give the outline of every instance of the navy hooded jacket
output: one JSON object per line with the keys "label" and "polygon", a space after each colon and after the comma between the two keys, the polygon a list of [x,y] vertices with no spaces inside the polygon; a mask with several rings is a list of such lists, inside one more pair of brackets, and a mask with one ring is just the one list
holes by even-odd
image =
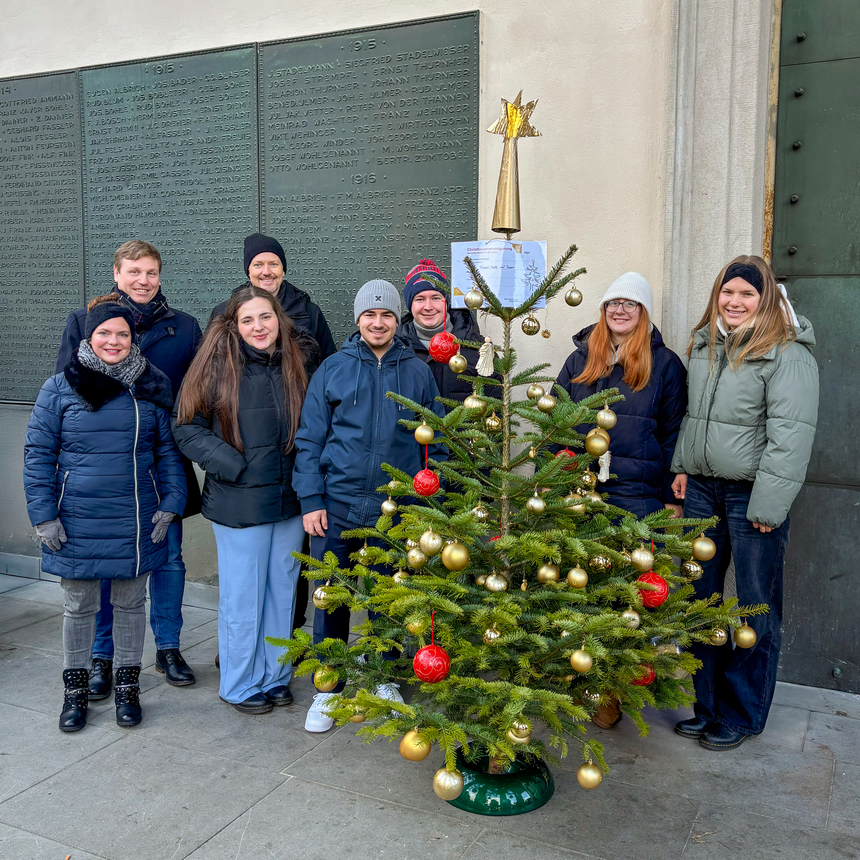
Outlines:
{"label": "navy hooded jacket", "polygon": [[[346,520],[359,526],[374,523],[380,515],[380,503],[385,499],[375,489],[390,480],[381,467],[384,462],[413,476],[424,467],[424,450],[416,441],[412,431],[398,423],[399,419],[415,419],[414,413],[385,396],[389,391],[398,393],[443,416],[444,408],[436,399],[438,390],[430,370],[415,354],[405,340],[397,336],[382,358],[378,359],[356,331],[338,352],[325,360],[310,381],[297,434],[293,485],[304,513],[320,510],[331,500],[344,510]],[[446,456],[443,447],[430,445],[429,456],[438,460]]]}
{"label": "navy hooded jacket", "polygon": [[[678,504],[670,488],[674,477],[669,468],[687,402],[686,371],[678,356],[665,345],[658,329],[654,326],[651,339],[652,373],[648,386],[636,393],[623,381],[623,368],[616,363],[608,374],[593,385],[572,382],[584,369],[588,355],[588,337],[595,326],[590,326],[573,335],[575,350],[568,358],[556,381],[577,401],[604,389],[617,388],[625,399],[610,406],[619,417],[616,426],[610,432],[610,471],[618,477],[598,486],[598,490],[610,494],[610,503],[641,517],[663,508],[664,503]],[[591,425],[583,425],[575,429],[584,433],[591,429]]]}
{"label": "navy hooded jacket", "polygon": [[75,353],[63,372],[48,379],[41,388],[28,425],[25,448],[24,481],[29,517],[33,526],[59,517],[68,539],[57,552],[42,546],[42,570],[69,579],[123,579],[154,571],[167,563],[167,540],[152,544],[152,518],[156,510],[182,514],[187,499],[182,460],[171,435],[169,414],[173,401],[168,378],[149,363],[130,391],[118,381],[82,365]]}

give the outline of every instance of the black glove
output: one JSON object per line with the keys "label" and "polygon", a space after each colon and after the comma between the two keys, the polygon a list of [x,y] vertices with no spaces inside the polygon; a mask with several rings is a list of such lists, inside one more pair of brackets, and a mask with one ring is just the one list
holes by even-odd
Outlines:
{"label": "black glove", "polygon": [[67,537],[61,521],[58,518],[35,525],[36,533],[42,543],[52,550],[56,552],[61,549],[61,545],[67,541]]}
{"label": "black glove", "polygon": [[172,512],[168,511],[156,511],[151,520],[155,525],[151,535],[151,539],[154,544],[160,543],[166,537],[169,525],[176,515]]}

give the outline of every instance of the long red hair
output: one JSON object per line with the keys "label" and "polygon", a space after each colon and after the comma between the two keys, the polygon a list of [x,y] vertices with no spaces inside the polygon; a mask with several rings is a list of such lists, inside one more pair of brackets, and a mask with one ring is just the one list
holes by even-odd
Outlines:
{"label": "long red hair", "polygon": [[[631,334],[618,349],[617,361],[624,369],[624,382],[635,392],[641,391],[649,384],[652,371],[651,326],[648,314],[644,307],[640,307],[640,320]],[[593,385],[600,379],[609,375],[614,364],[613,358],[615,351],[604,307],[598,321],[588,337],[588,355],[584,369],[572,382]]]}

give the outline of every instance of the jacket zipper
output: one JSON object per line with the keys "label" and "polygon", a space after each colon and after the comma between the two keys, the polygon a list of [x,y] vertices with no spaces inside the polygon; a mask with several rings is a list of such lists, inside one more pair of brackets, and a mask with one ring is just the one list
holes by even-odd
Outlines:
{"label": "jacket zipper", "polygon": [[58,511],[59,512],[61,506],[65,491],[66,487],[66,482],[70,474],[70,470],[67,470],[64,475],[61,488],[61,491],[57,505]]}
{"label": "jacket zipper", "polygon": [[[284,443],[283,436],[283,423],[276,409],[276,415],[278,415],[278,452],[279,474],[280,478],[279,485],[279,490],[281,498],[281,511],[283,515],[284,497],[283,489],[284,485],[283,460]],[[265,372],[267,376],[272,394],[273,401],[276,405],[278,401],[277,393],[270,369],[271,363],[265,367]],[[286,400],[283,408],[287,408]]]}
{"label": "jacket zipper", "polygon": [[139,576],[140,568],[140,540],[141,536],[140,507],[137,465],[137,458],[136,454],[139,435],[139,409],[137,401],[133,393],[129,392],[133,400],[135,411],[135,430],[133,450],[133,465],[136,520],[136,564],[135,577]]}
{"label": "jacket zipper", "polygon": [[705,427],[703,445],[703,458],[708,469],[713,477],[715,473],[712,467],[711,467],[707,457],[707,449],[709,429],[710,417],[715,398],[717,387],[719,382],[727,360],[727,354],[724,352],[719,364],[715,380],[711,391],[705,423]]}
{"label": "jacket zipper", "polygon": [[151,470],[148,470],[148,473],[151,479],[156,496],[158,504],[160,505],[161,501],[160,495],[157,489],[156,482]]}

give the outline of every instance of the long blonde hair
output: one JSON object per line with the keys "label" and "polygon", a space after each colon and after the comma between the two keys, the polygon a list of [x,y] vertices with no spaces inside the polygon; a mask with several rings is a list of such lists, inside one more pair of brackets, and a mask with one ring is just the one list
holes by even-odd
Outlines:
{"label": "long blonde hair", "polygon": [[791,320],[791,311],[787,306],[787,300],[778,287],[772,270],[764,259],[755,255],[741,255],[728,262],[720,271],[714,283],[705,312],[693,331],[687,351],[687,356],[691,356],[696,332],[709,326],[709,360],[713,364],[718,331],[719,307],[718,302],[725,275],[730,266],[736,263],[753,266],[760,272],[763,282],[759,304],[755,314],[737,328],[726,342],[726,352],[731,366],[736,369],[744,360],[760,358],[776,346],[786,347],[796,339],[797,331]]}

